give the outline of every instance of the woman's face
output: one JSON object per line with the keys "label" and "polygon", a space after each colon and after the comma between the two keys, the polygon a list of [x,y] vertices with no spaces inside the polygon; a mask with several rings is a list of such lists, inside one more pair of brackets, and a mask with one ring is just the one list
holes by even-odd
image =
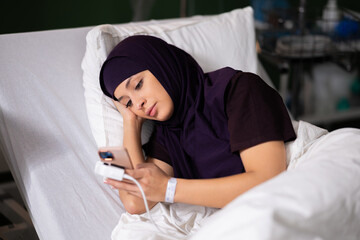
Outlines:
{"label": "woman's face", "polygon": [[174,105],[172,100],[169,95],[157,79],[149,70],[145,70],[134,75],[130,77],[121,83],[115,90],[114,95],[117,100],[131,110],[134,114],[138,116],[146,119],[150,119],[160,121],[164,121],[168,120],[171,116],[174,109]]}

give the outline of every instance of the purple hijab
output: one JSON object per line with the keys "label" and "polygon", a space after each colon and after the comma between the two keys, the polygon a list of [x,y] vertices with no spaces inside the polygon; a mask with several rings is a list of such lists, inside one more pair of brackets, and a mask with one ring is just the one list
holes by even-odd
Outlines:
{"label": "purple hijab", "polygon": [[150,36],[133,36],[125,39],[114,48],[103,65],[100,74],[100,85],[105,95],[115,99],[113,93],[117,86],[127,78],[143,70],[149,70],[160,82],[174,102],[174,112],[169,120],[162,122],[156,121],[153,139],[166,148],[171,159],[175,177],[190,178],[188,179],[222,177],[244,172],[244,168],[238,153],[231,153],[224,98],[227,85],[231,78],[237,71],[228,67],[209,73],[205,74],[197,62],[186,52],[158,38]]}

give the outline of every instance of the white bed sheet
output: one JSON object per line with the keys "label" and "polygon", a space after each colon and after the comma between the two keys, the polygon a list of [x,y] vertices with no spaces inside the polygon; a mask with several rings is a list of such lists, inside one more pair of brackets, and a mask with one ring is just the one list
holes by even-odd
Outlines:
{"label": "white bed sheet", "polygon": [[0,118],[1,148],[29,210],[35,227],[40,239],[107,239],[103,236],[109,236],[123,210],[116,193],[103,185],[102,180],[93,174],[94,165],[97,160],[97,148],[89,127],[84,100],[82,81],[82,71],[80,66],[85,50],[85,38],[87,33],[91,28],[72,29],[4,35],[0,36]]}

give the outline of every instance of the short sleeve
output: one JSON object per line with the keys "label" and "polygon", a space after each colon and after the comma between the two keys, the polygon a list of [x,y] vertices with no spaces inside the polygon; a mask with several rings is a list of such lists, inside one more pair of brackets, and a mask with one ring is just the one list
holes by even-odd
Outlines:
{"label": "short sleeve", "polygon": [[229,82],[225,95],[225,106],[228,119],[228,128],[230,136],[230,144],[232,152],[240,151],[264,142],[277,140],[281,140],[285,142],[296,139],[296,135],[293,128],[290,117],[281,97],[278,92],[265,83],[260,77],[252,73],[239,72]]}
{"label": "short sleeve", "polygon": [[153,135],[150,139],[149,142],[142,146],[147,156],[155,158],[164,162],[165,162],[171,166],[172,166],[172,163],[168,153],[165,147],[158,143]]}

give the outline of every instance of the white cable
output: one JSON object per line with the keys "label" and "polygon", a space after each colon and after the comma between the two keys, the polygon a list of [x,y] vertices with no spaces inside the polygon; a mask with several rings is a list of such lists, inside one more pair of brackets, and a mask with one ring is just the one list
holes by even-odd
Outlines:
{"label": "white cable", "polygon": [[130,176],[124,173],[123,178],[126,179],[133,181],[137,186],[139,188],[142,195],[147,213],[150,220],[160,233],[166,234],[165,232],[160,229],[153,219],[150,213],[150,211],[147,202],[145,194],[141,186],[137,180]]}
{"label": "white cable", "polygon": [[95,173],[96,173],[104,177],[114,179],[120,181],[124,180],[122,179],[127,179],[132,181],[136,184],[140,191],[143,199],[148,216],[148,217],[152,223],[160,233],[164,234],[169,238],[180,240],[179,238],[175,238],[171,236],[171,234],[159,228],[158,226],[153,219],[150,213],[145,194],[140,184],[137,180],[130,176],[126,174],[125,175],[125,170],[122,168],[117,167],[102,163],[103,162],[97,162],[95,168]]}
{"label": "white cable", "polygon": [[139,188],[142,195],[142,197],[144,201],[145,207],[149,218],[152,223],[160,233],[167,235],[168,239],[170,237],[175,240],[184,240],[187,238],[176,238],[172,236],[171,235],[171,234],[166,232],[159,228],[159,227],[155,222],[152,217],[150,213],[146,199],[145,193],[144,192],[141,186],[137,180],[130,176],[124,173],[123,178],[126,179],[133,181],[138,187]]}
{"label": "white cable", "polygon": [[138,187],[139,188],[142,195],[142,197],[144,201],[145,207],[149,218],[152,223],[160,233],[167,235],[168,239],[170,236],[170,238],[178,240],[184,240],[187,238],[176,238],[172,236],[171,235],[170,233],[166,232],[159,228],[159,227],[155,222],[152,217],[150,213],[146,199],[145,193],[144,192],[141,186],[137,180],[130,176],[124,173],[123,178],[126,179],[133,181]]}

